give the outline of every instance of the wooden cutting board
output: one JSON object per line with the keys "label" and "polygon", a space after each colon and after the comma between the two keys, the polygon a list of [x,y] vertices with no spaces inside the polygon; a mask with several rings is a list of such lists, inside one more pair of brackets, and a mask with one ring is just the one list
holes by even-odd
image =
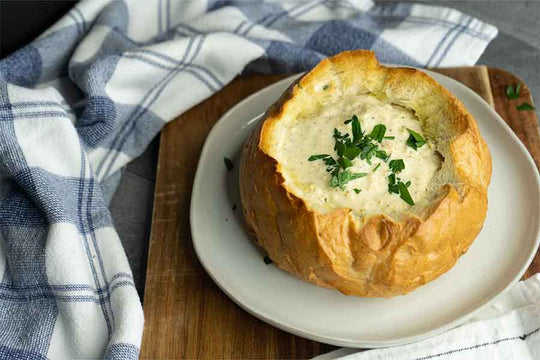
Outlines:
{"label": "wooden cutting board", "polygon": [[[285,76],[252,76],[235,80],[218,93],[190,110],[166,126],[161,134],[155,193],[144,302],[145,324],[141,354],[141,359],[225,359],[308,358],[330,351],[334,347],[298,337],[277,329],[253,317],[239,307],[223,293],[204,271],[194,252],[190,235],[189,214],[190,194],[199,156],[206,137],[215,122],[230,108],[244,98]],[[540,141],[537,117],[535,111],[518,111],[515,106],[525,101],[533,104],[527,85],[523,86],[519,100],[507,100],[505,93],[506,87],[511,84],[515,85],[522,81],[512,74],[500,69],[475,66],[477,67],[434,69],[463,83],[475,91],[493,106],[523,142],[540,168]],[[540,272],[540,255],[537,256],[524,277]]]}

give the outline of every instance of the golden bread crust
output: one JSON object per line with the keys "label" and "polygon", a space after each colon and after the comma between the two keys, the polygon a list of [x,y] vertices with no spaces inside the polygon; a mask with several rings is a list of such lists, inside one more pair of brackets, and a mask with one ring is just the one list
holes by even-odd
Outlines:
{"label": "golden bread crust", "polygon": [[[436,278],[450,269],[461,255],[465,253],[481,229],[487,212],[487,189],[491,175],[491,156],[473,118],[456,98],[429,76],[419,70],[404,68],[388,68],[380,65],[371,51],[356,50],[344,52],[324,60],[311,71],[295,82],[267,112],[264,119],[249,137],[244,147],[240,168],[240,188],[245,218],[259,245],[263,247],[278,267],[302,279],[324,287],[335,288],[345,294],[368,297],[387,297],[407,293]],[[435,181],[436,195],[426,204],[396,220],[382,214],[361,219],[349,209],[343,208],[327,213],[320,213],[309,208],[308,204],[288,190],[278,162],[272,155],[272,138],[275,127],[285,116],[293,117],[313,110],[344,94],[367,94],[368,92],[391,102],[412,109],[423,124],[427,135],[435,139],[437,147],[444,159],[441,174]],[[316,91],[321,82],[330,87],[329,91]]]}

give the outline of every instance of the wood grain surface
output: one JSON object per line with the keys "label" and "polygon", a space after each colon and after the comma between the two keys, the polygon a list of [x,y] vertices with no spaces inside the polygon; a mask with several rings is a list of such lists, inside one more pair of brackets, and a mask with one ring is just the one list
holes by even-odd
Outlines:
{"label": "wood grain surface", "polygon": [[[166,126],[161,134],[152,225],[144,300],[145,328],[141,353],[141,359],[305,359],[330,351],[334,347],[298,337],[279,330],[253,317],[233,303],[212,281],[199,263],[193,249],[189,225],[189,205],[191,188],[199,156],[206,137],[213,124],[232,106],[247,96],[285,76],[253,76],[235,80],[218,93],[190,110]],[[507,100],[505,94],[506,86],[522,81],[506,71],[478,66],[466,68],[451,68],[435,70],[460,81],[478,93],[497,110],[528,148],[535,160],[536,164],[540,166],[540,144],[537,119],[534,111],[517,111],[514,107],[524,101],[533,103],[525,85],[518,100]],[[540,270],[540,260],[538,255],[525,276],[529,276]]]}
{"label": "wood grain surface", "polygon": [[[501,116],[521,140],[532,156],[538,169],[540,170],[540,134],[538,124],[538,120],[536,111],[520,111],[515,107],[525,102],[534,106],[531,95],[527,86],[521,79],[511,73],[501,69],[495,68],[488,68],[490,84],[494,100],[494,108]],[[512,85],[516,86],[519,83],[525,84],[521,90],[519,98],[515,100],[508,100],[505,92],[508,85]],[[540,271],[540,252],[538,252],[530,265],[523,278],[526,279]]]}

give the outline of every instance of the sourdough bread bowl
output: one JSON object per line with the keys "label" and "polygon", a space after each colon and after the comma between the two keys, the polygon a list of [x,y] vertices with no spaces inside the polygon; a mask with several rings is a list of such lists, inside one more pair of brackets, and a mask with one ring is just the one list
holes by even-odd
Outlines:
{"label": "sourdough bread bowl", "polygon": [[294,83],[269,110],[245,143],[240,166],[240,189],[245,219],[258,244],[264,248],[276,266],[302,279],[323,287],[334,288],[345,294],[366,297],[389,297],[407,293],[445,273],[469,247],[481,230],[487,211],[487,190],[491,174],[491,157],[474,119],[457,99],[428,75],[415,69],[386,67],[379,64],[373,52],[359,50],[344,52],[324,60]]}

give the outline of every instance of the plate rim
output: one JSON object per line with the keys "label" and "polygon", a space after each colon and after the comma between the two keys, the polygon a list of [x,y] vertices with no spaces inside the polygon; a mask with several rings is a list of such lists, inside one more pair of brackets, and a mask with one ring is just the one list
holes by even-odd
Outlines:
{"label": "plate rim", "polygon": [[[499,296],[520,280],[532,262],[538,250],[540,243],[540,218],[536,223],[536,235],[534,243],[528,257],[512,280],[498,290],[495,295],[485,301],[479,306],[464,315],[436,328],[409,336],[400,337],[396,340],[381,340],[361,341],[325,335],[321,335],[276,321],[265,311],[252,304],[245,304],[223,285],[211,270],[212,266],[204,262],[194,235],[194,211],[197,195],[200,191],[198,184],[201,173],[201,161],[209,150],[211,139],[224,122],[222,120],[227,118],[239,108],[251,101],[254,97],[259,96],[284,83],[291,83],[305,73],[298,73],[286,77],[259,90],[248,96],[236,104],[223,114],[211,129],[207,136],[199,158],[192,188],[189,217],[191,234],[193,246],[198,259],[206,272],[214,282],[233,302],[253,316],[279,329],[301,337],[320,342],[344,347],[363,348],[377,348],[401,345],[418,341],[441,334],[459,326],[496,300]],[[468,97],[472,97],[491,114],[515,143],[525,156],[528,166],[535,170],[534,180],[538,189],[539,197],[536,201],[540,210],[540,176],[533,159],[531,155],[524,145],[510,127],[494,109],[479,95],[462,83],[448,76],[421,68],[414,68],[434,77],[443,77],[466,92]],[[264,112],[247,121],[247,124],[261,117]],[[386,64],[384,66],[397,66]]]}

